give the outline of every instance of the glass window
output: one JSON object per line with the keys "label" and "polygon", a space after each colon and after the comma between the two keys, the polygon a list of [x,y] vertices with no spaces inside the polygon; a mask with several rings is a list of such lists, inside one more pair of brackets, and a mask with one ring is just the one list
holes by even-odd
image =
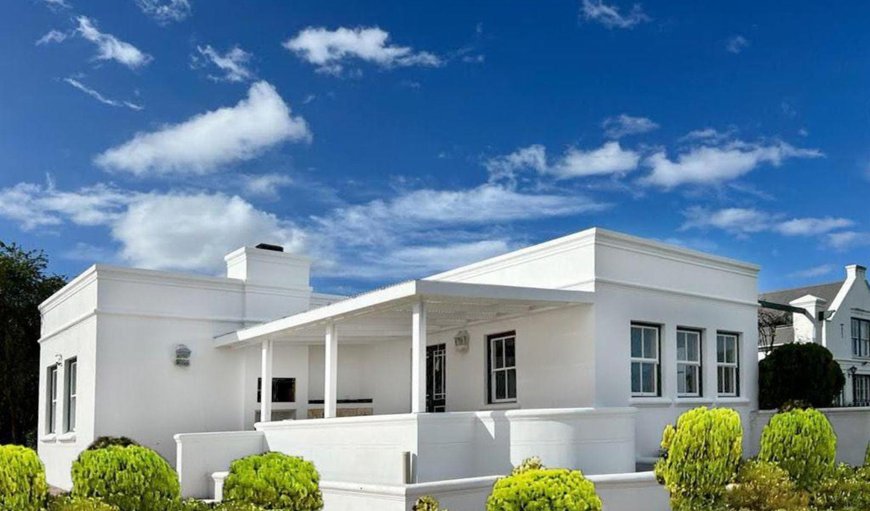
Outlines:
{"label": "glass window", "polygon": [[852,352],[855,357],[870,357],[870,321],[864,319],[852,318],[851,322],[852,340]]}
{"label": "glass window", "polygon": [[56,433],[56,422],[58,382],[57,377],[58,370],[56,364],[48,367],[46,383],[46,399],[47,406],[46,421],[46,433],[51,434]]}
{"label": "glass window", "polygon": [[[272,403],[291,403],[295,402],[295,378],[272,378]],[[257,402],[260,403],[262,395],[262,378],[258,378],[257,383]]]}
{"label": "glass window", "polygon": [[870,375],[857,375],[853,375],[853,406],[870,406]]}
{"label": "glass window", "polygon": [[631,324],[631,392],[633,396],[659,396],[659,327],[650,325]]}
{"label": "glass window", "polygon": [[701,392],[701,333],[695,330],[681,329],[677,329],[677,370],[678,376],[677,383],[677,387],[678,396],[685,397],[700,396]]}
{"label": "glass window", "polygon": [[719,396],[737,396],[739,393],[739,351],[738,336],[735,334],[723,333],[717,333],[717,388]]}
{"label": "glass window", "polygon": [[65,397],[64,420],[64,432],[74,432],[76,427],[77,391],[77,359],[73,358],[66,361],[65,368]]}
{"label": "glass window", "polygon": [[515,402],[517,398],[516,349],[516,338],[515,333],[511,333],[488,336],[488,361],[490,373],[489,384],[489,403]]}

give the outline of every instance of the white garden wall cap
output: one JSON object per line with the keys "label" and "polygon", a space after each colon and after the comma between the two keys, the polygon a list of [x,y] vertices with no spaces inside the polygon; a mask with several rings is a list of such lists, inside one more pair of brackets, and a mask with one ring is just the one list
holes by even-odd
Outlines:
{"label": "white garden wall cap", "polygon": [[529,308],[562,306],[593,303],[594,292],[483,284],[420,280],[412,280],[381,289],[270,322],[216,337],[216,346],[237,346],[255,343],[268,338],[291,338],[296,331],[334,321],[338,322],[351,318],[381,312],[409,309],[414,302],[421,300],[435,307],[429,310],[430,323],[434,323],[438,311],[436,306],[447,304],[461,304],[463,309],[470,310],[476,307],[498,308],[503,306],[508,310],[512,304]]}
{"label": "white garden wall cap", "polygon": [[176,443],[192,443],[210,441],[216,438],[229,439],[247,439],[251,438],[264,437],[263,433],[259,431],[226,431],[224,432],[212,432],[190,433],[180,433],[173,436]]}
{"label": "white garden wall cap", "polygon": [[633,483],[645,485],[651,482],[656,482],[656,477],[653,471],[648,471],[644,472],[623,473],[611,474],[607,474],[589,475],[585,477],[594,483],[598,487],[605,487],[609,485],[617,485],[622,486]]}

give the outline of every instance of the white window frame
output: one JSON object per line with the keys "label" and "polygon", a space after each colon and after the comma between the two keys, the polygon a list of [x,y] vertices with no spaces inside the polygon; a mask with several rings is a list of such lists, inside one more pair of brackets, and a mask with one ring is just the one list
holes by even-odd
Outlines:
{"label": "white window frame", "polygon": [[[631,332],[638,328],[641,332],[641,344],[642,356],[635,356],[631,351],[631,346],[629,346],[630,353],[631,367],[629,375],[630,379],[630,386],[632,385],[631,376],[631,372],[636,364],[639,366],[640,386],[640,390],[636,391],[631,387],[631,397],[660,397],[660,378],[661,334],[661,326],[653,324],[634,322],[631,325]],[[653,392],[644,392],[643,366],[648,365],[653,366]],[[643,333],[649,331],[655,331],[655,352],[653,356],[646,353],[645,344],[643,340]],[[631,337],[629,340],[631,344]]]}
{"label": "white window frame", "polygon": [[853,390],[852,402],[853,406],[870,406],[870,375],[866,374],[856,374],[852,376],[853,380],[852,384]]}
{"label": "white window frame", "polygon": [[[681,328],[677,328],[677,335],[676,343],[677,351],[677,397],[700,397],[702,392],[702,362],[703,358],[702,351],[702,333],[699,329]],[[687,371],[692,370],[695,372],[695,382],[696,388],[692,391],[688,391],[680,392],[680,370],[685,367]],[[688,348],[690,342],[695,344],[696,361],[688,358],[689,349]],[[680,359],[680,345],[681,335],[683,336],[686,343],[685,353],[686,357]]]}
{"label": "white window frame", "polygon": [[47,434],[55,434],[57,425],[58,377],[58,368],[56,364],[47,367],[46,392],[47,401],[46,414],[46,430]]}
{"label": "white window frame", "polygon": [[[740,376],[739,365],[740,355],[740,334],[729,332],[717,332],[716,352],[717,360],[717,395],[721,397],[738,397],[740,390],[739,378]],[[733,340],[734,352],[733,360],[729,360],[727,345],[724,351],[724,359],[720,357],[719,344],[720,340],[728,341]],[[723,375],[727,372],[732,373],[733,390],[723,390],[725,379]]]}
{"label": "white window frame", "polygon": [[70,433],[75,432],[76,428],[77,402],[77,358],[73,357],[65,361],[64,372],[65,383],[64,388],[65,393],[64,402],[64,433]]}
{"label": "white window frame", "polygon": [[[487,336],[487,345],[489,365],[489,379],[488,400],[489,404],[498,404],[513,403],[517,402],[517,389],[518,385],[517,376],[517,345],[515,332],[509,332],[502,334],[496,334]],[[505,398],[497,399],[497,376],[500,372],[505,374]],[[514,351],[514,364],[508,367],[505,347],[508,340],[513,341]],[[502,343],[503,366],[499,367],[496,358],[496,351],[495,347],[497,343]],[[514,378],[514,395],[510,396],[510,387],[508,384],[510,372]]]}
{"label": "white window frame", "polygon": [[851,320],[852,353],[855,358],[870,358],[870,320],[852,317]]}

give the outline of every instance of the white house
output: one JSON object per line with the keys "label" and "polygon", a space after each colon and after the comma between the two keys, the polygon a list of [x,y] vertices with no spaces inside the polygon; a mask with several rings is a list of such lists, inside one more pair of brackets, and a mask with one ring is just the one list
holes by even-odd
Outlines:
{"label": "white house", "polygon": [[408,509],[416,494],[435,493],[454,510],[478,509],[494,478],[527,456],[538,455],[549,465],[582,469],[593,477],[612,510],[620,510],[618,487],[628,487],[652,509],[666,509],[666,498],[649,473],[635,474],[635,465],[657,457],[662,428],[687,409],[700,405],[726,405],[739,411],[747,425],[756,406],[757,354],[757,266],[640,238],[594,228],[488,260],[348,298],[318,294],[309,286],[309,261],[301,256],[260,248],[242,248],[227,256],[227,277],[217,278],[94,265],[42,304],[40,433],[39,448],[51,484],[68,488],[70,462],[97,436],[123,434],[155,449],[177,465],[185,495],[207,497],[220,492],[221,476],[233,458],[269,449],[302,455],[314,461],[321,473],[328,511],[347,509]]}
{"label": "white house", "polygon": [[845,270],[845,279],[829,283],[770,292],[760,295],[761,302],[771,310],[775,309],[783,311],[785,324],[775,330],[774,346],[792,342],[818,343],[830,350],[846,377],[846,383],[840,400],[842,404],[853,406],[870,406],[870,290],[866,278],[866,267],[858,265],[848,265]]}

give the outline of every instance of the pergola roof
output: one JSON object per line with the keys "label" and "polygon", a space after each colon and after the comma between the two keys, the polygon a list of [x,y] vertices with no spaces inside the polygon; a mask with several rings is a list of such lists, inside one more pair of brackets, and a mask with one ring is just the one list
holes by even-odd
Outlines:
{"label": "pergola roof", "polygon": [[215,339],[216,347],[235,347],[253,344],[266,340],[302,343],[323,343],[326,324],[335,323],[339,331],[340,342],[370,342],[395,338],[409,338],[411,330],[411,311],[414,304],[421,301],[427,306],[427,331],[437,331],[461,327],[476,322],[489,321],[503,317],[529,313],[541,309],[592,303],[593,292],[425,280],[413,280],[370,292],[328,305],[223,335]]}

